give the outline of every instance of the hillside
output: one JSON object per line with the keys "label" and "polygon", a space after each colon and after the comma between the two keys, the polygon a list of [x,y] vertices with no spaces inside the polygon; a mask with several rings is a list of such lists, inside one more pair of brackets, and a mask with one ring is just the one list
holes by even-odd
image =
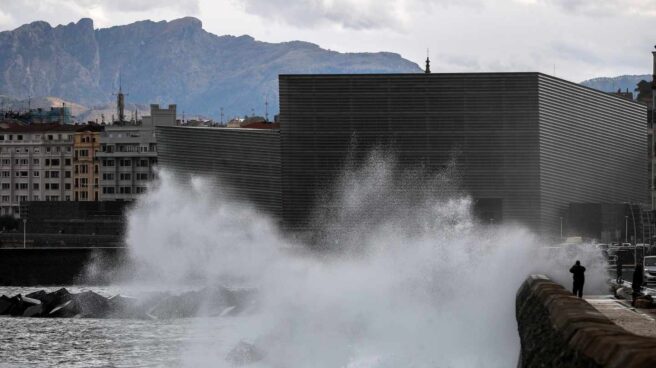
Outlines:
{"label": "hillside", "polygon": [[269,43],[257,41],[249,36],[217,36],[204,30],[200,21],[194,18],[182,18],[177,20],[155,22],[147,20],[127,25],[95,30],[91,19],[82,19],[78,22],[54,27],[45,22],[34,22],[10,31],[0,32],[0,94],[22,98],[33,96],[54,96],[88,106],[112,103],[112,93],[118,89],[119,75],[128,101],[141,104],[156,103],[178,103],[179,112],[198,113],[218,117],[223,106],[226,117],[249,114],[253,108],[257,114],[263,114],[265,99],[268,95],[270,115],[278,111],[278,96],[277,75],[284,73],[355,73],[422,72],[417,65],[394,53],[340,53],[323,49],[311,43],[297,41],[281,43]]}
{"label": "hillside", "polygon": [[621,75],[623,76],[611,77],[601,77],[588,80],[581,82],[580,84],[606,92],[615,92],[619,89],[623,91],[627,89],[632,93],[636,88],[638,83],[642,80],[651,81],[652,77],[651,75]]}

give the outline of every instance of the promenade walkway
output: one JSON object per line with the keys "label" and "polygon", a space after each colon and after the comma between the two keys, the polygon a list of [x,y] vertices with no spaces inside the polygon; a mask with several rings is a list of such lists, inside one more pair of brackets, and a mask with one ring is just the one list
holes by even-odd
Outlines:
{"label": "promenade walkway", "polygon": [[616,299],[612,296],[608,295],[599,295],[597,296],[589,296],[585,297],[586,301],[616,324],[637,335],[652,337],[656,337],[656,314],[649,310],[632,308],[630,301]]}

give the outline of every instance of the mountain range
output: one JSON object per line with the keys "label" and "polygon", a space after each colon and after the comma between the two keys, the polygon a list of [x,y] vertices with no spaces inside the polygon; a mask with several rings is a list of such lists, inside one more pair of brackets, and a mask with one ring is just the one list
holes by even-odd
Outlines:
{"label": "mountain range", "polygon": [[615,92],[619,90],[624,91],[634,92],[638,83],[642,80],[649,81],[653,80],[651,75],[621,75],[623,76],[611,77],[600,77],[591,79],[581,82],[582,85],[606,92]]}
{"label": "mountain range", "polygon": [[341,53],[323,49],[314,44],[298,41],[279,43],[260,42],[249,36],[215,35],[204,30],[200,20],[187,17],[169,21],[140,21],[127,25],[95,29],[91,19],[82,19],[75,23],[53,27],[45,22],[37,21],[9,31],[0,32],[0,94],[25,99],[29,96],[52,96],[89,106],[110,104],[120,84],[128,101],[139,104],[160,103],[177,103],[179,114],[183,112],[219,117],[222,107],[226,118],[254,114],[263,115],[267,100],[270,117],[278,111],[278,74],[291,73],[388,73],[422,72],[418,65],[394,53]]}

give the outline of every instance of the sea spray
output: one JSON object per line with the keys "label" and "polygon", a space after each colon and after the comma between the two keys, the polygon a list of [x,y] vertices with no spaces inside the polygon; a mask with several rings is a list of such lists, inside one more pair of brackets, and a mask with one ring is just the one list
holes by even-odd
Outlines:
{"label": "sea spray", "polygon": [[191,183],[177,183],[168,172],[160,172],[160,180],[130,213],[127,240],[133,262],[137,267],[132,281],[165,288],[221,286],[257,288],[257,309],[237,317],[199,318],[192,322],[195,329],[206,332],[207,340],[189,342],[181,348],[182,362],[188,366],[230,366],[225,354],[241,342],[253,344],[264,357],[253,366],[274,367],[507,367],[516,365],[519,348],[514,311],[515,292],[529,272],[547,273],[566,283],[569,279],[568,269],[577,257],[589,268],[588,285],[603,288],[604,274],[600,255],[574,247],[564,256],[545,255],[537,237],[518,225],[480,225],[472,216],[472,199],[454,185],[449,167],[434,176],[400,171],[388,156],[373,153],[365,165],[347,169],[331,195],[323,199],[339,210],[330,214],[318,212],[313,224],[323,231],[321,251],[307,251],[316,245],[294,244],[277,229],[274,222],[247,204],[234,202],[214,193],[207,181],[196,177]]}

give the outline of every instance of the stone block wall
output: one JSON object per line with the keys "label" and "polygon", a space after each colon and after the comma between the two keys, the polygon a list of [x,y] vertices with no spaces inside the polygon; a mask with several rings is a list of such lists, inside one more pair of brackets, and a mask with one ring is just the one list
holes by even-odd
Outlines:
{"label": "stone block wall", "polygon": [[635,335],[616,325],[584,300],[574,296],[560,285],[541,275],[531,275],[522,285],[518,291],[516,299],[516,313],[521,344],[521,349],[518,367],[573,367],[577,368],[616,367],[632,368],[643,367],[656,367],[656,338],[652,338]]}

